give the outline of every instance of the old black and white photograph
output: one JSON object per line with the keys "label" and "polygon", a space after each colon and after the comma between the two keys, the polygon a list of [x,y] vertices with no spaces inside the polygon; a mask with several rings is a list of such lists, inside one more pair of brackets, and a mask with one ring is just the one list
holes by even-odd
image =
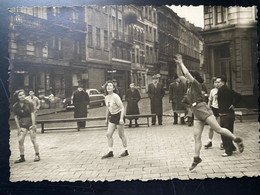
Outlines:
{"label": "old black and white photograph", "polygon": [[259,90],[258,86],[257,13],[257,6],[182,6],[168,5],[158,6],[152,5],[140,6],[130,5],[84,6],[67,6],[17,7],[9,8],[9,29],[8,33],[10,112],[10,147],[11,155],[9,161],[11,182],[26,181],[96,181],[169,180],[173,179],[186,180],[196,179],[256,177],[260,175],[258,104]]}

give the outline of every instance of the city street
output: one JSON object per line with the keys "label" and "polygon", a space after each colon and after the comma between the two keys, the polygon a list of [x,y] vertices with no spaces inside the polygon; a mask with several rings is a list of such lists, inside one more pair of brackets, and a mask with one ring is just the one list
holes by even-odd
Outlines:
{"label": "city street", "polygon": [[[128,143],[129,156],[124,158],[118,158],[123,149],[121,142],[116,131],[114,135],[114,158],[102,160],[100,159],[107,151],[106,129],[85,129],[79,132],[75,130],[59,131],[49,131],[43,134],[39,133],[37,139],[40,145],[41,162],[33,162],[34,156],[34,151],[28,134],[25,141],[25,154],[26,162],[18,164],[13,163],[19,156],[17,137],[17,132],[12,130],[10,134],[10,148],[11,152],[10,163],[10,182],[26,180],[31,181],[40,181],[44,180],[55,181],[75,181],[80,180],[85,181],[110,180],[145,180],[158,179],[165,180],[174,178],[178,178],[183,180],[192,179],[216,178],[252,176],[260,176],[259,131],[259,123],[254,121],[235,122],[235,134],[244,138],[245,150],[242,154],[235,152],[233,156],[227,157],[221,157],[223,151],[219,149],[220,139],[220,135],[215,135],[213,141],[213,148],[208,150],[202,149],[201,154],[202,162],[193,172],[188,172],[187,169],[191,164],[193,156],[194,145],[192,128],[185,125],[172,125],[172,118],[168,117],[164,117],[163,122],[163,126],[151,126],[153,127],[142,126],[138,128],[125,128],[125,132]],[[47,118],[72,117],[73,112],[64,112],[56,114],[41,116]],[[140,103],[141,113],[147,113],[150,108],[148,99],[142,99]],[[105,107],[89,109],[89,116],[103,115]],[[172,113],[168,103],[168,97],[164,97],[165,113]],[[202,138],[203,144],[206,144],[208,135],[208,126],[206,126]],[[67,126],[76,124],[61,124]]]}

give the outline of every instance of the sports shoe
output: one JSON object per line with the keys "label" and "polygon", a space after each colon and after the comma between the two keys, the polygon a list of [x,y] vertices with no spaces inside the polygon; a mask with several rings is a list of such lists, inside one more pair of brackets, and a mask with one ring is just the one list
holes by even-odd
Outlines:
{"label": "sports shoe", "polygon": [[194,158],[193,162],[190,168],[189,167],[189,171],[193,170],[198,164],[202,162],[202,159],[199,157],[194,157]]}
{"label": "sports shoe", "polygon": [[207,149],[212,147],[212,142],[209,141],[205,146],[204,144],[204,148]]}
{"label": "sports shoe", "polygon": [[224,150],[223,143],[221,143],[220,146],[220,150]]}
{"label": "sports shoe", "polygon": [[242,153],[244,151],[244,147],[243,140],[240,138],[238,137],[234,139],[234,141],[236,144],[240,153]]}
{"label": "sports shoe", "polygon": [[113,157],[114,156],[112,151],[110,151],[110,152],[103,156],[102,155],[102,159],[109,158]]}
{"label": "sports shoe", "polygon": [[35,162],[41,161],[40,160],[40,156],[38,155],[36,155],[34,161]]}
{"label": "sports shoe", "polygon": [[119,158],[124,157],[129,155],[128,151],[126,149],[119,157]]}
{"label": "sports shoe", "polygon": [[20,163],[25,162],[25,159],[23,158],[21,158],[17,160],[13,163]]}
{"label": "sports shoe", "polygon": [[226,153],[226,152],[221,155],[223,157],[227,157],[232,155],[232,153]]}

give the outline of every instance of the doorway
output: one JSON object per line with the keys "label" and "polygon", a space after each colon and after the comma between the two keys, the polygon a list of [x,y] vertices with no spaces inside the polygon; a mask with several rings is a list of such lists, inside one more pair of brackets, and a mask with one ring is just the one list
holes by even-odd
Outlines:
{"label": "doorway", "polygon": [[227,86],[231,89],[232,89],[232,72],[230,59],[229,58],[227,59],[220,59],[219,61],[219,65],[221,73],[222,76],[223,74],[226,78],[227,82]]}

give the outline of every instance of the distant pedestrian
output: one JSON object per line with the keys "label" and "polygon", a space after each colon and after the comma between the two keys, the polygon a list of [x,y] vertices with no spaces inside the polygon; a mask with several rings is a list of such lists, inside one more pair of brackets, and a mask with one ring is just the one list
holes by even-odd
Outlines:
{"label": "distant pedestrian", "polygon": [[[212,110],[214,115],[216,118],[218,123],[220,123],[218,107],[218,82],[215,80],[217,79],[216,77],[212,79],[213,81],[214,88],[210,91],[210,94],[208,100],[208,106],[211,107]],[[207,144],[203,146],[206,148],[205,149],[211,148],[212,146],[212,141],[214,133],[213,129],[211,127],[209,130],[209,140]],[[222,149],[223,148],[223,144],[221,140],[220,149]]]}
{"label": "distant pedestrian", "polygon": [[34,95],[34,91],[30,90],[29,92],[29,96],[26,97],[26,101],[27,100],[33,104],[34,108],[35,117],[36,115],[37,117],[37,112],[40,108],[40,102],[39,98]]}
{"label": "distant pedestrian", "polygon": [[[77,90],[73,93],[72,97],[72,101],[75,108],[74,109],[74,118],[82,118],[87,117],[87,113],[88,113],[87,109],[87,105],[89,105],[89,101],[90,101],[88,93],[84,91],[83,86],[81,83],[78,86]],[[86,124],[86,121],[79,121],[81,122],[77,122],[78,128],[85,128]]]}
{"label": "distant pedestrian", "polygon": [[[140,114],[139,108],[138,105],[139,100],[140,102],[141,97],[139,91],[135,88],[135,84],[131,82],[130,87],[126,92],[125,99],[127,102],[126,116],[127,115],[135,115]],[[134,118],[135,122],[135,127],[139,127],[138,121],[137,123],[138,118]],[[129,119],[129,127],[132,127],[132,119]]]}
{"label": "distant pedestrian", "polygon": [[28,131],[29,131],[31,140],[34,147],[35,153],[35,157],[34,161],[40,161],[39,148],[39,146],[36,140],[36,132],[37,128],[36,125],[34,109],[34,105],[30,102],[26,100],[24,90],[18,90],[14,93],[14,97],[16,100],[16,102],[13,107],[14,113],[15,122],[18,129],[18,138],[20,154],[20,159],[16,160],[15,163],[20,163],[25,161],[24,152],[24,143],[25,137]]}
{"label": "distant pedestrian", "polygon": [[[227,87],[226,83],[226,79],[225,76],[219,76],[221,77],[217,77],[218,86],[218,94],[217,92],[218,98],[218,102],[220,121],[220,126],[227,129],[232,133],[233,133],[234,129],[234,121],[235,119],[234,108],[239,102],[241,98],[241,95]],[[222,154],[222,157],[231,156],[234,150],[235,152],[236,148],[233,143],[231,138],[221,135],[222,140],[223,142],[223,146],[226,152]]]}
{"label": "distant pedestrian", "polygon": [[[164,88],[163,87],[161,83],[159,83],[159,79],[156,74],[152,78],[153,82],[148,85],[148,96],[150,99],[151,108],[151,112],[152,114],[156,114],[158,118],[158,124],[161,125],[162,125],[162,119],[163,109],[162,100],[165,94]],[[152,117],[152,125],[155,125],[156,123],[156,116],[154,117]]]}
{"label": "distant pedestrian", "polygon": [[124,131],[124,107],[122,102],[118,94],[114,93],[115,88],[114,84],[110,81],[108,81],[106,86],[105,88],[107,92],[108,95],[105,96],[105,102],[107,107],[106,112],[106,124],[108,124],[107,134],[108,144],[108,153],[102,157],[103,158],[101,159],[110,158],[114,156],[113,151],[113,134],[116,128],[117,128],[118,132],[118,134],[122,142],[124,148],[124,152],[120,155],[120,157],[124,157],[128,155],[129,155],[127,148],[127,142]]}
{"label": "distant pedestrian", "polygon": [[[186,89],[185,91],[186,85],[179,79],[177,75],[175,77],[175,80],[170,84],[169,89],[169,101],[172,105],[172,108],[174,116],[174,120],[173,124],[177,124],[178,122],[178,113],[176,113],[176,110],[185,110],[183,102],[182,104],[182,100],[184,97]],[[181,124],[185,124],[184,117],[185,116],[181,117],[180,116],[181,122]]]}
{"label": "distant pedestrian", "polygon": [[123,93],[121,88],[118,84],[118,81],[115,79],[112,80],[112,81],[115,88],[114,91],[114,93],[118,94],[121,99],[122,101],[123,99]]}
{"label": "distant pedestrian", "polygon": [[[214,116],[212,111],[205,101],[205,97],[202,94],[201,83],[203,83],[203,79],[198,72],[189,72],[183,63],[181,55],[177,55],[175,60],[177,64],[177,68],[181,69],[185,77],[184,78],[182,74],[178,76],[185,81],[187,78],[191,83],[191,85],[187,92],[187,98],[193,110],[195,118],[194,123],[194,130],[195,150],[195,154],[193,162],[189,170],[193,170],[202,160],[200,157],[200,152],[202,144],[201,140],[201,136],[205,123],[206,123],[214,130],[218,133],[224,136],[228,137],[236,143],[240,152],[243,152],[244,148],[243,142],[241,138],[237,137],[233,134],[226,128],[221,128]],[[219,112],[220,110],[220,103],[219,105]]]}

